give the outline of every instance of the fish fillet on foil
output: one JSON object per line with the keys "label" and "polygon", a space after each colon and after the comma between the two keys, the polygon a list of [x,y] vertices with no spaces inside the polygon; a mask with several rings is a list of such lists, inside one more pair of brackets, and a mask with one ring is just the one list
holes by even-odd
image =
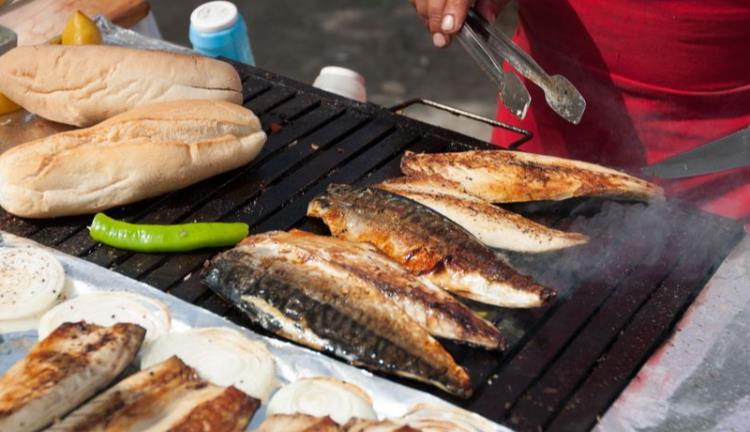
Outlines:
{"label": "fish fillet on foil", "polygon": [[407,152],[401,160],[401,170],[406,176],[425,175],[437,175],[460,184],[466,192],[493,203],[503,203],[545,200],[559,200],[582,196],[594,196],[642,200],[663,197],[663,190],[657,185],[613,169],[590,163],[542,155],[514,151],[496,150],[479,150],[451,153],[424,154]]}
{"label": "fish fillet on foil", "polygon": [[318,417],[302,414],[278,414],[267,417],[263,422],[254,432],[342,432],[344,431],[339,424],[334,421],[329,417]]}
{"label": "fish fillet on foil", "polygon": [[327,264],[334,265],[348,273],[348,277],[357,278],[379,290],[403,308],[409,316],[424,326],[432,335],[469,343],[491,349],[504,349],[504,338],[498,329],[491,323],[483,319],[466,306],[428,280],[414,275],[367,243],[347,241],[328,236],[322,236],[298,230],[289,232],[275,231],[249,237],[242,244],[261,244],[298,254],[300,260],[307,259],[321,260]]}
{"label": "fish fillet on foil", "polygon": [[375,187],[406,197],[432,209],[460,225],[489,247],[527,253],[550,252],[586,243],[589,238],[582,234],[559,231],[537,223],[518,214],[500,208],[482,199],[464,192],[460,184],[435,175],[429,176],[418,175],[411,177],[402,177],[385,181]]}
{"label": "fish fillet on foil", "polygon": [[312,348],[332,354],[364,367],[429,383],[459,396],[468,397],[472,390],[469,376],[427,331],[380,291],[339,267],[298,253],[290,248],[281,248],[276,245],[247,242],[220,254],[212,260],[203,279],[205,284],[246,313],[249,318],[267,330]]}
{"label": "fish fillet on foil", "polygon": [[485,303],[500,306],[522,308],[541,306],[555,297],[555,291],[537,284],[531,277],[519,273],[498,255],[457,224],[429,208],[414,201],[389,192],[373,188],[333,184],[328,187],[327,192],[313,199],[308,206],[308,215],[321,218],[335,236],[351,241],[368,242],[415,274],[423,275],[438,286],[455,294]]}
{"label": "fish fillet on foil", "polygon": [[257,400],[232,387],[218,387],[199,378],[198,373],[175,356],[163,362],[130,376],[93,399],[50,428],[48,432],[81,432],[108,431],[127,432],[194,431],[239,432],[244,430],[260,404]]}
{"label": "fish fillet on foil", "polygon": [[62,324],[48,336],[33,347],[26,357],[11,367],[0,379],[0,431],[11,431],[18,432],[38,430],[67,413],[113,381],[134,359],[144,339],[145,329],[135,324],[121,323],[106,327],[79,322]]}
{"label": "fish fillet on foil", "polygon": [[353,418],[344,425],[339,425],[329,417],[318,417],[302,414],[279,414],[268,417],[255,432],[419,432],[419,430],[404,424],[387,420],[369,420]]}

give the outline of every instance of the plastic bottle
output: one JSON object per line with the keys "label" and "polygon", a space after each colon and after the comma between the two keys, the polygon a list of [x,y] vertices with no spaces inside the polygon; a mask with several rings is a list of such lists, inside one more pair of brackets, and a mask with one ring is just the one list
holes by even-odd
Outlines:
{"label": "plastic bottle", "polygon": [[190,21],[189,38],[194,50],[202,54],[213,57],[224,57],[251,65],[255,64],[248,36],[247,27],[243,18],[234,4],[228,1],[212,1],[199,6],[191,13]]}

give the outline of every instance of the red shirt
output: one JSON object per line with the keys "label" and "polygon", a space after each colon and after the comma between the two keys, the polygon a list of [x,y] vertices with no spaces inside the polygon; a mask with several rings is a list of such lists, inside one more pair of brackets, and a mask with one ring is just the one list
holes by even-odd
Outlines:
{"label": "red shirt", "polygon": [[[533,56],[548,73],[564,75],[574,83],[587,101],[587,110],[580,124],[571,125],[547,108],[542,92],[534,85],[527,82],[533,100],[527,120],[520,121],[500,107],[498,119],[532,130],[535,136],[522,150],[581,159],[633,170],[708,142],[750,125],[750,0],[519,0],[520,24],[514,40]],[[750,223],[750,168],[741,168],[718,174],[662,183],[671,195],[692,201],[705,209]],[[512,133],[496,130],[492,141],[503,145],[516,138]]]}

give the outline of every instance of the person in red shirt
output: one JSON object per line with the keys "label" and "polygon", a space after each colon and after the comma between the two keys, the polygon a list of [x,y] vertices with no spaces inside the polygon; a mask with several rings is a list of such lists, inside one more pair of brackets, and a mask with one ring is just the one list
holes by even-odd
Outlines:
{"label": "person in red shirt", "polygon": [[[575,85],[587,101],[587,109],[579,125],[572,125],[556,115],[546,104],[541,89],[526,81],[533,100],[527,118],[520,121],[500,106],[497,119],[532,130],[535,138],[522,146],[522,150],[585,160],[636,172],[642,167],[696,147],[750,125],[750,0],[518,0],[519,24],[513,40],[531,55],[549,74],[563,74]],[[750,227],[750,168],[740,168],[715,174],[661,183],[671,196],[690,201],[709,211],[740,220]],[[462,25],[471,0],[410,0],[428,27],[436,46],[445,47]],[[478,0],[474,7],[492,22],[508,0]],[[497,129],[491,140],[499,146],[516,138],[512,133]]]}

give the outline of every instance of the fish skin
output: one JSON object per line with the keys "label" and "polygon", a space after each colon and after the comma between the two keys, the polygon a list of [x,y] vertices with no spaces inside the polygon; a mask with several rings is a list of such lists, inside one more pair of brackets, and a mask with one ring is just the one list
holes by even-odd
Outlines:
{"label": "fish skin", "polygon": [[423,175],[437,175],[461,184],[466,192],[493,203],[503,203],[548,200],[561,200],[575,197],[592,196],[638,200],[647,200],[663,198],[663,190],[657,185],[624,173],[592,163],[515,151],[499,150],[477,150],[451,153],[418,153],[406,152],[401,161],[401,170],[406,176]]}
{"label": "fish skin", "polygon": [[0,379],[0,431],[37,431],[70,411],[113,381],[134,359],[145,337],[145,329],[135,324],[121,323],[108,327],[79,322],[62,324],[47,337],[35,345],[27,355],[8,370]]}
{"label": "fish skin", "polygon": [[140,431],[145,432],[168,431],[172,432],[213,431],[239,432],[244,430],[261,402],[232,387],[220,387],[209,383],[200,378],[195,370],[174,356],[164,361],[128,377],[93,399],[50,428],[48,432]]}
{"label": "fish skin", "polygon": [[424,275],[437,285],[455,294],[485,303],[498,306],[522,308],[541,306],[555,297],[555,291],[537,284],[532,278],[515,271],[495,253],[458,225],[436,212],[412,200],[375,188],[332,184],[327,188],[327,192],[313,199],[308,206],[308,216],[321,217],[335,236],[352,241],[368,242],[415,274]]}
{"label": "fish skin", "polygon": [[355,418],[351,418],[342,428],[347,432],[419,432],[419,430],[399,422],[390,420],[371,420]]}
{"label": "fish skin", "polygon": [[516,213],[498,207],[482,199],[464,192],[460,184],[435,175],[419,175],[392,179],[379,183],[376,187],[413,200],[432,209],[460,225],[489,247],[525,253],[538,253],[555,251],[587,243],[589,238],[582,234],[561,231],[539,224]]}
{"label": "fish skin", "polygon": [[421,326],[377,289],[350,276],[344,271],[316,260],[301,258],[282,249],[261,244],[242,244],[215,257],[204,275],[204,283],[243,311],[255,322],[265,329],[312,348],[338,356],[360,366],[425,382],[461,397],[469,397],[472,391],[470,379],[466,371],[456,364],[448,352]]}
{"label": "fish skin", "polygon": [[329,417],[318,417],[302,414],[278,414],[267,417],[255,432],[344,432],[344,429]]}
{"label": "fish skin", "polygon": [[297,251],[301,255],[299,259],[318,259],[339,267],[365,283],[369,283],[403,308],[408,315],[421,324],[433,335],[464,342],[490,349],[504,349],[505,341],[500,331],[491,323],[483,319],[466,306],[428,280],[417,277],[381,253],[370,244],[351,242],[327,236],[322,236],[293,229],[291,232],[275,231],[249,237],[240,244],[274,244],[278,247]]}

